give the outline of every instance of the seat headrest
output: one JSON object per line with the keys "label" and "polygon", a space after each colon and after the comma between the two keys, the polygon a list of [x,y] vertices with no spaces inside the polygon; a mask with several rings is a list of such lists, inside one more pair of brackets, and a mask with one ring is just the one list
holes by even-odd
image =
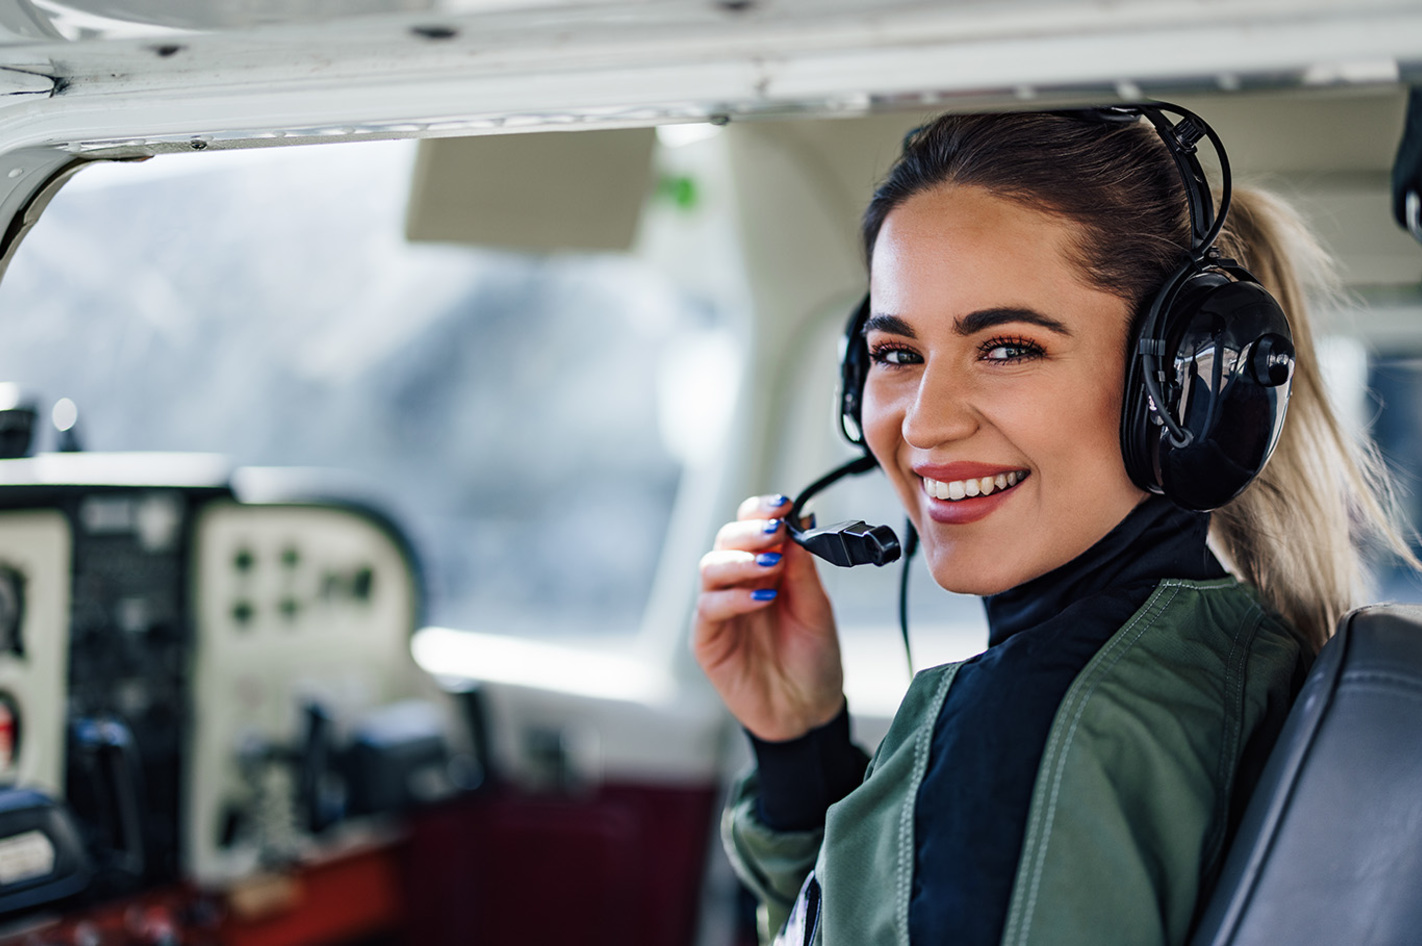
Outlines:
{"label": "seat headrest", "polygon": [[1417,942],[1422,935],[1422,607],[1384,606],[1362,609],[1345,617],[1337,634],[1323,648],[1297,700],[1247,808],[1217,886],[1191,942],[1192,946],[1262,946],[1318,944],[1328,946]]}

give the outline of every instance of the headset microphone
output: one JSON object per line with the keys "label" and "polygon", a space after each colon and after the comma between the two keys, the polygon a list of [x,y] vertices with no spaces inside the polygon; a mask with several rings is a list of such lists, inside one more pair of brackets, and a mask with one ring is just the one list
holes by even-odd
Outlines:
{"label": "headset microphone", "polygon": [[845,567],[867,564],[881,566],[897,560],[903,555],[904,565],[900,579],[899,606],[900,627],[910,674],[914,671],[908,628],[907,599],[908,565],[916,549],[918,536],[911,522],[905,524],[906,539],[903,548],[893,530],[886,525],[870,526],[862,520],[846,521],[822,528],[801,529],[803,508],[810,498],[846,476],[862,474],[878,467],[875,458],[868,452],[863,456],[837,467],[808,486],[795,498],[785,518],[786,527],[791,539],[817,556],[838,566]]}
{"label": "headset microphone", "polygon": [[870,564],[881,566],[897,560],[901,553],[900,541],[889,526],[870,526],[861,520],[846,521],[822,528],[801,529],[800,525],[804,506],[809,499],[845,476],[861,474],[875,468],[877,464],[872,455],[867,454],[835,469],[808,486],[795,499],[785,521],[792,540],[826,561],[842,567]]}

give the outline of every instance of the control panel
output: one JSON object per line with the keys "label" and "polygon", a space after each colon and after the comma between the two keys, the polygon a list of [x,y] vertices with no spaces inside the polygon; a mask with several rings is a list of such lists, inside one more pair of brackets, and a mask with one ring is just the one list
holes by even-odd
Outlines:
{"label": "control panel", "polygon": [[[375,520],[343,508],[295,505],[255,506],[226,501],[205,505],[195,520],[193,556],[195,636],[192,673],[194,708],[189,757],[188,865],[194,878],[207,882],[245,875],[261,863],[298,852],[311,836],[358,804],[368,785],[338,784],[329,752],[390,726],[453,731],[454,720],[437,718],[445,705],[428,677],[414,665],[408,646],[419,604],[411,561],[397,535]],[[410,773],[409,791],[431,802],[452,790],[447,772]]]}
{"label": "control panel", "polygon": [[260,503],[242,501],[209,460],[87,454],[0,461],[0,940],[50,905],[100,904],[188,884],[210,891],[380,843],[400,813],[456,795],[480,779],[456,707],[411,658],[409,643],[422,606],[417,561],[397,525],[361,503],[286,497]]}
{"label": "control panel", "polygon": [[25,784],[54,795],[63,792],[65,701],[69,643],[71,533],[65,516],[56,510],[0,511],[0,784]]}

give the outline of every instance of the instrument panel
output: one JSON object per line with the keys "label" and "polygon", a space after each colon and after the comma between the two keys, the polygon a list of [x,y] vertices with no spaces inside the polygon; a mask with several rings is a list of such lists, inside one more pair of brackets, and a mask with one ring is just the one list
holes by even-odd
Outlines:
{"label": "instrument panel", "polygon": [[0,462],[0,940],[50,909],[142,897],[164,890],[233,891],[257,878],[389,847],[401,814],[460,794],[481,779],[457,706],[415,665],[408,646],[423,604],[417,559],[396,525],[368,504],[319,498],[244,503],[222,477],[197,477],[154,457],[148,467],[128,454],[106,478],[101,458],[85,454],[66,470],[61,456]]}

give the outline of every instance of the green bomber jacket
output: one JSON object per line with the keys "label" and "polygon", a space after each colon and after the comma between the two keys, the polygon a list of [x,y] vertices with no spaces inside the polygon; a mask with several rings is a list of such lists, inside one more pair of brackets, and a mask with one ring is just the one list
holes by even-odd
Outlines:
{"label": "green bomber jacket", "polygon": [[[1147,946],[1184,943],[1222,859],[1230,831],[1238,765],[1247,744],[1263,730],[1271,741],[1311,657],[1296,632],[1261,605],[1252,589],[1228,578],[1206,581],[1162,580],[1148,599],[1079,672],[1057,710],[1039,767],[1002,941],[1005,946]],[[735,871],[760,900],[761,937],[797,945],[908,946],[908,905],[914,881],[914,809],[936,719],[961,664],[950,664],[917,673],[861,784],[830,809],[820,830],[787,832],[771,830],[757,815],[755,772],[743,778],[733,791],[721,827]]]}

